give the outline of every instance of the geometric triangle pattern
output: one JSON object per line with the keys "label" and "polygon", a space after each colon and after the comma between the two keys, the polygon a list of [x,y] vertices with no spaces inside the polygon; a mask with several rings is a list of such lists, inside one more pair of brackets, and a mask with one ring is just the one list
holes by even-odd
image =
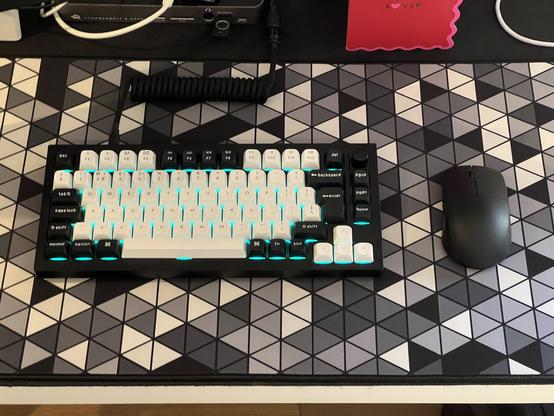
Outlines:
{"label": "geometric triangle pattern", "polygon": [[[554,65],[547,63],[489,64],[347,64],[287,64],[277,68],[275,92],[263,106],[240,103],[126,103],[121,122],[121,140],[126,143],[165,143],[201,140],[208,145],[226,141],[238,143],[373,143],[377,144],[385,272],[380,278],[243,279],[198,278],[135,280],[111,276],[104,279],[36,279],[32,273],[47,147],[51,144],[106,144],[123,75],[136,74],[258,77],[268,72],[268,65],[159,61],[0,59],[0,374],[78,376],[172,376],[185,378],[242,375],[310,376],[331,375],[354,381],[382,375],[451,377],[542,376],[554,374]],[[442,220],[441,172],[459,164],[485,165],[501,171],[509,189],[513,241],[509,257],[496,267],[485,270],[466,269],[448,258],[441,244]]]}

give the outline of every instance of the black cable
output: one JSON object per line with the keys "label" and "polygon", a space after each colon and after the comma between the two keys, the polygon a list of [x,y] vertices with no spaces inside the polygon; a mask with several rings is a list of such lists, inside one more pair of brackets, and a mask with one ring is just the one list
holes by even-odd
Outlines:
{"label": "black cable", "polygon": [[133,77],[126,79],[122,86],[109,143],[116,145],[119,141],[119,125],[125,101],[128,94],[134,101],[141,102],[168,100],[191,101],[234,101],[260,103],[265,103],[271,94],[275,82],[276,72],[277,53],[279,48],[281,31],[279,10],[277,4],[277,0],[270,0],[266,24],[269,33],[270,59],[270,70],[268,74],[262,77],[253,79],[243,78],[203,77],[189,77],[149,76]]}

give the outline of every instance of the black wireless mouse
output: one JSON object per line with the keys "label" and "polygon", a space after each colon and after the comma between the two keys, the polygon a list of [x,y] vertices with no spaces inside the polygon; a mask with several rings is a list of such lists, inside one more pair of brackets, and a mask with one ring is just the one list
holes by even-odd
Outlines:
{"label": "black wireless mouse", "polygon": [[444,221],[442,241],[445,249],[451,258],[468,267],[479,269],[487,268],[497,264],[507,257],[511,244],[511,230],[508,197],[507,190],[504,179],[498,171],[486,167],[470,166],[461,166],[452,168],[445,172],[443,178],[443,205]]}

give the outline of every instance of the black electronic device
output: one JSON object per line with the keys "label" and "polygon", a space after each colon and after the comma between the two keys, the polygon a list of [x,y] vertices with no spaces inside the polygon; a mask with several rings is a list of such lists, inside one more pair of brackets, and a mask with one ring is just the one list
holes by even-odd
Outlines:
{"label": "black electronic device", "polygon": [[[232,24],[253,24],[258,23],[263,15],[263,0],[176,0],[172,7],[163,15],[155,21],[162,23],[214,23],[218,19],[224,19]],[[69,22],[95,22],[133,23],[141,20],[150,15],[160,8],[160,1],[152,0],[69,0],[68,4],[61,9],[59,13],[63,19]]]}
{"label": "black electronic device", "polygon": [[88,276],[109,277],[115,273],[121,276],[152,277],[201,276],[261,276],[274,277],[370,276],[381,273],[383,266],[381,245],[376,146],[372,144],[352,145],[340,143],[329,145],[217,145],[209,149],[202,145],[94,146],[49,146],[35,267],[38,277]]}
{"label": "black electronic device", "polygon": [[443,201],[444,223],[442,240],[446,251],[454,260],[466,266],[478,269],[488,268],[497,264],[508,256],[511,244],[511,232],[510,215],[507,190],[504,179],[499,172],[490,168],[474,166],[461,166],[452,168],[445,172],[443,178]]}

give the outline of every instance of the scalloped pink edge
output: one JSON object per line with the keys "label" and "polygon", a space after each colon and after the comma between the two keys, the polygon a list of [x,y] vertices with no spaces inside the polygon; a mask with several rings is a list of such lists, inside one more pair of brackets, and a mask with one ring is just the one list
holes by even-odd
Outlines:
{"label": "scalloped pink edge", "polygon": [[349,48],[346,44],[346,50],[351,52],[363,50],[364,51],[371,52],[380,50],[387,51],[403,50],[404,51],[412,51],[417,49],[424,50],[431,50],[435,49],[448,50],[454,46],[453,36],[457,33],[457,28],[456,23],[459,19],[461,15],[459,7],[464,0],[458,0],[453,7],[453,11],[454,15],[450,22],[451,31],[447,37],[448,46],[439,45],[428,47],[419,46],[409,47],[403,47],[401,46],[392,48],[378,47],[370,49],[370,48],[359,47],[354,49]]}

